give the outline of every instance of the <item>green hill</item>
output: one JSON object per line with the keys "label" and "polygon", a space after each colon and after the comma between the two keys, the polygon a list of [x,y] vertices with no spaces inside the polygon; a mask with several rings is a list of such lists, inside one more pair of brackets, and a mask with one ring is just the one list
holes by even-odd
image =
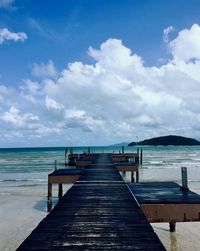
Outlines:
{"label": "green hill", "polygon": [[165,136],[153,138],[138,142],[139,143],[134,142],[130,143],[129,146],[140,145],[155,145],[153,146],[161,145],[165,146],[170,145],[179,146],[183,145],[184,146],[200,145],[200,142],[194,139],[180,136],[172,135],[167,135],[169,136]]}

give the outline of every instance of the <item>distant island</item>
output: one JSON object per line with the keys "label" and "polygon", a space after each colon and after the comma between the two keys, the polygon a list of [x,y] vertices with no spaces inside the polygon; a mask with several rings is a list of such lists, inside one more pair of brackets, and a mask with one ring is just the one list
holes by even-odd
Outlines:
{"label": "distant island", "polygon": [[185,146],[200,145],[200,141],[198,141],[194,139],[180,136],[173,135],[169,135],[167,136],[157,137],[138,142],[132,142],[127,146],[144,145],[151,145],[156,146],[161,145],[166,146],[170,145],[179,146]]}

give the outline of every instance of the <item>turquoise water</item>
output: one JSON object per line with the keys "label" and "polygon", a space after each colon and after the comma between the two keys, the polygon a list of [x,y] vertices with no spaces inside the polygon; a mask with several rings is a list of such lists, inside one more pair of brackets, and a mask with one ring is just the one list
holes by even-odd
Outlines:
{"label": "turquoise water", "polygon": [[[14,194],[27,192],[31,191],[35,193],[45,190],[46,192],[47,180],[48,174],[54,170],[54,163],[56,159],[58,163],[58,168],[64,168],[65,156],[65,147],[56,147],[54,148],[27,148],[5,149],[0,149],[0,194]],[[140,169],[140,180],[146,181],[157,180],[173,180],[179,182],[180,180],[180,168],[184,166],[188,167],[189,179],[190,182],[200,182],[200,146],[195,146],[185,147],[181,146],[177,147],[172,146],[164,147],[154,147],[147,146],[143,147],[143,164]],[[117,152],[121,151],[121,147],[91,147],[91,152]],[[88,150],[88,147],[73,147],[73,152],[81,153]],[[125,148],[125,152],[136,152],[137,147],[129,147]]]}

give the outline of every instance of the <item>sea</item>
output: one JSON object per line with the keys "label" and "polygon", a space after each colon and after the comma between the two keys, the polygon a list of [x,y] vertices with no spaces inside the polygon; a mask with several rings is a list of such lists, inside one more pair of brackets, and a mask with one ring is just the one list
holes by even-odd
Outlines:
{"label": "sea", "polygon": [[[65,153],[66,147],[48,147],[42,148],[0,148],[0,195],[23,195],[32,194],[37,195],[46,192],[48,174],[55,170],[55,159],[57,162],[57,168],[65,168]],[[143,150],[143,162],[140,168],[140,181],[174,181],[181,184],[181,167],[187,167],[189,184],[195,191],[200,191],[200,146],[133,146],[131,147],[125,147],[125,152],[136,152],[138,148]],[[114,152],[116,153],[122,151],[122,147],[115,146],[99,147],[90,147],[85,147],[72,147],[74,153],[78,153],[87,152],[89,148],[91,152],[97,153],[100,152]],[[127,175],[125,178],[128,182],[130,177]]]}

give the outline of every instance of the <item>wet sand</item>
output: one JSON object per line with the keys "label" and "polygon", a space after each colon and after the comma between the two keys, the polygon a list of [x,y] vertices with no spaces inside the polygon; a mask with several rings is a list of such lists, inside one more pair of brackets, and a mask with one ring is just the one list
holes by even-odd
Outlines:
{"label": "wet sand", "polygon": [[176,223],[176,232],[174,233],[170,233],[169,230],[169,224],[167,223],[156,223],[152,224],[154,230],[167,250],[168,251],[199,251],[200,249],[200,222],[191,222],[187,223]]}

